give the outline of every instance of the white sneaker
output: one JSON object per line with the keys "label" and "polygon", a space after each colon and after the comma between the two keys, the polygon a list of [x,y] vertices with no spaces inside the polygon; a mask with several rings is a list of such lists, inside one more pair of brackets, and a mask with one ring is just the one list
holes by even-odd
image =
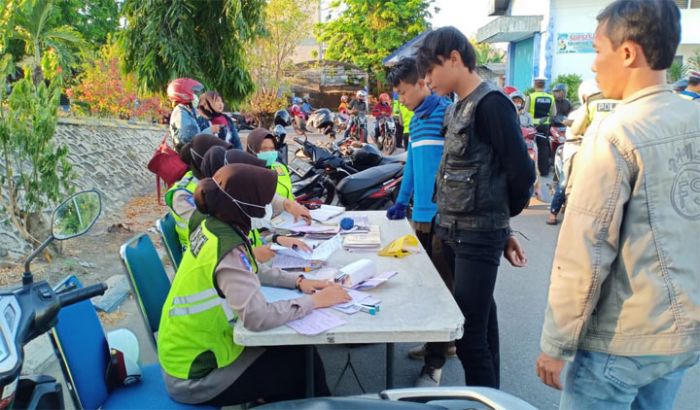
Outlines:
{"label": "white sneaker", "polygon": [[442,369],[435,368],[430,366],[424,366],[415,384],[415,387],[438,387],[440,383]]}

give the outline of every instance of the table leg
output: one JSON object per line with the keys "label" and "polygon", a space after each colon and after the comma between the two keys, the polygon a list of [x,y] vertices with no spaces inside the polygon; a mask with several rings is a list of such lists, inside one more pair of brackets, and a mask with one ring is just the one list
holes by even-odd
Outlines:
{"label": "table leg", "polygon": [[394,387],[394,347],[395,347],[394,343],[387,343],[386,346],[386,388],[390,389]]}
{"label": "table leg", "polygon": [[313,398],[315,394],[314,389],[314,345],[307,345],[305,348],[305,354],[306,370],[305,374],[306,382],[306,398]]}

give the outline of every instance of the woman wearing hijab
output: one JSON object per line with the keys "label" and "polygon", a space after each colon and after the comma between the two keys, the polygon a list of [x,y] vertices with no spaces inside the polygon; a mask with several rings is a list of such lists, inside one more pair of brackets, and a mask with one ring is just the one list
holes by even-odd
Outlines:
{"label": "woman wearing hijab", "polygon": [[[340,286],[321,281],[307,280],[303,276],[258,265],[246,237],[251,225],[251,217],[263,217],[265,205],[272,200],[277,177],[273,171],[247,164],[233,164],[222,167],[213,177],[201,180],[195,192],[197,210],[190,221],[192,246],[186,251],[163,308],[158,337],[158,354],[168,392],[173,399],[184,403],[222,406],[235,405],[260,399],[268,402],[300,398],[304,396],[304,350],[302,346],[246,347],[235,344],[233,321],[240,320],[248,330],[262,331],[276,327],[307,315],[314,309],[332,306],[351,299]],[[268,303],[260,289],[261,284],[298,289],[306,294],[295,299]],[[315,351],[315,389],[321,395],[329,395],[322,361]]]}
{"label": "woman wearing hijab", "polygon": [[[264,245],[259,230],[270,229],[269,221],[284,210],[298,218],[306,215],[310,216],[307,209],[301,205],[275,194],[271,204],[267,204],[264,218],[253,218],[249,237],[256,259],[261,262],[267,262],[277,254],[271,250],[271,245]],[[244,151],[232,149],[228,151],[221,147],[213,147],[206,153],[202,162],[202,172],[205,177],[211,177],[222,167],[229,164],[243,163],[265,168],[264,161]],[[298,238],[283,236],[274,234],[271,241],[285,247],[309,252],[313,251],[305,242]]]}
{"label": "woman wearing hijab", "polygon": [[241,150],[243,149],[234,121],[227,115],[223,113],[224,107],[224,103],[222,98],[217,91],[208,91],[200,97],[198,105],[198,112],[211,123],[212,131],[221,139],[232,144],[233,148]]}
{"label": "woman wearing hijab", "polygon": [[211,147],[218,146],[228,149],[231,145],[209,134],[198,134],[192,138],[192,141],[180,147],[179,152],[180,158],[189,166],[189,171],[165,193],[164,199],[175,222],[175,228],[183,251],[189,244],[187,223],[195,209],[193,196],[198,180],[202,178],[202,174],[199,168],[201,164],[201,160],[205,154]]}
{"label": "woman wearing hijab", "polygon": [[247,139],[247,151],[265,161],[267,167],[273,170],[278,174],[277,191],[279,195],[294,201],[291,178],[287,166],[278,162],[278,155],[275,136],[268,130],[264,128],[256,128],[250,134]]}

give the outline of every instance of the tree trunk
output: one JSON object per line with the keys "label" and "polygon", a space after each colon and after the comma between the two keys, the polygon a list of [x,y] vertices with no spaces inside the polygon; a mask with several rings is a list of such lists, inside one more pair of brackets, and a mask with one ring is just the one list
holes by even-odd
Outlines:
{"label": "tree trunk", "polygon": [[[52,234],[52,230],[51,221],[47,220],[47,219],[42,212],[35,212],[27,215],[26,222],[26,227],[29,234],[33,237],[42,242]],[[59,255],[62,253],[61,241],[55,241],[46,249],[50,252],[48,256]]]}

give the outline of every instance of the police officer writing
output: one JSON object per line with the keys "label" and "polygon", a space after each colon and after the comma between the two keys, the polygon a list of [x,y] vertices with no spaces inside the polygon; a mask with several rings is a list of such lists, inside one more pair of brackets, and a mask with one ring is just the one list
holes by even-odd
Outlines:
{"label": "police officer writing", "polygon": [[[307,280],[301,275],[259,266],[253,255],[250,244],[246,238],[251,225],[251,217],[263,217],[265,205],[272,200],[277,180],[276,172],[246,164],[232,164],[221,168],[213,177],[201,180],[195,192],[197,210],[190,220],[190,247],[186,251],[163,307],[158,337],[158,353],[168,393],[173,399],[184,403],[229,406],[261,399],[267,402],[300,398],[304,396],[304,346],[283,346],[259,348],[241,346],[234,342],[234,323],[239,319],[248,330],[261,331],[276,327],[309,314],[313,309],[326,307],[351,300],[341,287],[323,281]],[[268,303],[260,289],[261,284],[299,289],[306,294],[295,299]],[[329,395],[322,361],[315,351],[315,388],[319,395]]]}

